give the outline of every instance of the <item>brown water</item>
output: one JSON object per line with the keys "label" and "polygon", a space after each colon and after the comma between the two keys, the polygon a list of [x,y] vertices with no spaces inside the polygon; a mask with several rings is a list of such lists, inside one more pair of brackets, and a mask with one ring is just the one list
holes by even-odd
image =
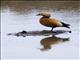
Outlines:
{"label": "brown water", "polygon": [[[66,1],[68,2],[64,1],[3,1],[1,5],[1,48],[2,60],[5,59],[5,60],[8,59],[20,59],[18,60],[23,59],[21,60],[26,59],[24,60],[29,59],[48,59],[46,60],[51,59],[72,59],[77,60],[79,57],[79,30],[80,32],[79,25],[80,23],[79,18],[80,20],[79,14],[80,6],[80,2],[74,1]],[[60,20],[70,24],[71,26],[70,30],[73,32],[71,34],[67,33],[57,35],[56,37],[54,36],[31,36],[21,37],[13,36],[9,36],[6,34],[11,33],[20,32],[24,30],[27,31],[35,31],[50,30],[51,28],[43,26],[39,23],[39,19],[41,18],[35,15],[41,12],[47,12],[51,14],[51,18],[56,18]],[[62,38],[59,38],[60,37]]]}

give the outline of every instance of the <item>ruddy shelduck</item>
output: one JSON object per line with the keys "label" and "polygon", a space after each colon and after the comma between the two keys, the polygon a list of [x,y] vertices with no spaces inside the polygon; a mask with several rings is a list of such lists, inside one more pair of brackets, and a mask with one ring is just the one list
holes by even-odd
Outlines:
{"label": "ruddy shelduck", "polygon": [[65,23],[53,18],[54,19],[50,18],[51,15],[47,13],[40,13],[38,14],[36,15],[38,16],[42,16],[40,19],[40,23],[45,26],[50,27],[52,27],[51,31],[54,29],[52,28],[58,27],[62,27],[71,28],[69,27],[70,25]]}

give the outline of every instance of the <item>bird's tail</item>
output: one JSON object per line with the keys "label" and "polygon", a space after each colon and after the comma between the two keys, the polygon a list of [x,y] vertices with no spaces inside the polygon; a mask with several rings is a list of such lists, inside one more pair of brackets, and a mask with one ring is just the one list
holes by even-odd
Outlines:
{"label": "bird's tail", "polygon": [[61,22],[63,26],[63,27],[70,28],[70,24],[68,24]]}

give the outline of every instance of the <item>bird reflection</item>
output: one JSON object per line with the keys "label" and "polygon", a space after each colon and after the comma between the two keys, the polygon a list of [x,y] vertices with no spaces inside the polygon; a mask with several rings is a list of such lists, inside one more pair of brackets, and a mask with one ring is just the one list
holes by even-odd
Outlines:
{"label": "bird reflection", "polygon": [[45,51],[51,49],[51,46],[57,44],[61,42],[69,41],[69,38],[58,38],[54,36],[50,37],[47,37],[41,40],[40,42],[43,47],[44,48],[40,48],[41,51]]}

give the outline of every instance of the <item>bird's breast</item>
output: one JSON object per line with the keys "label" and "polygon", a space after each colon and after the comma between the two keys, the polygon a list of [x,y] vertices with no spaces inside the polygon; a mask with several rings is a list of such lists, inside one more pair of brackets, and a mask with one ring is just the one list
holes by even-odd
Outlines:
{"label": "bird's breast", "polygon": [[49,25],[49,20],[46,20],[42,19],[41,18],[40,23],[45,26],[49,26],[50,24]]}

